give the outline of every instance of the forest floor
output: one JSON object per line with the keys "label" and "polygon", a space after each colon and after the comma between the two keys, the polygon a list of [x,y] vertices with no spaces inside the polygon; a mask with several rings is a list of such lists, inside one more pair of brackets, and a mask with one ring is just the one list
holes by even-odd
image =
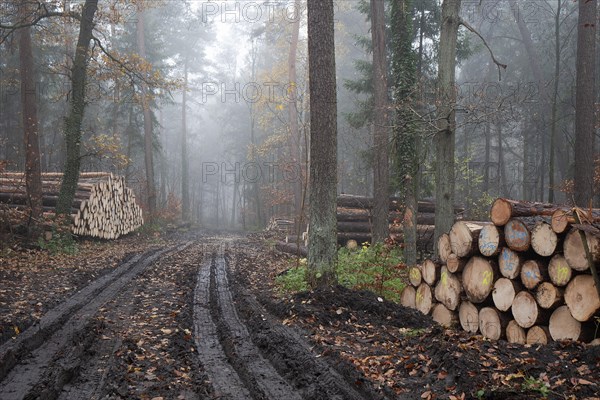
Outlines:
{"label": "forest floor", "polygon": [[600,399],[600,348],[565,342],[542,346],[521,346],[442,329],[427,316],[382,299],[373,293],[352,291],[342,287],[292,295],[281,294],[273,281],[290,267],[292,260],[270,248],[262,234],[239,234],[191,231],[151,237],[132,236],[113,242],[82,242],[76,255],[52,255],[47,252],[0,250],[0,399],[14,399],[304,399],[453,399],[474,398],[497,399]]}

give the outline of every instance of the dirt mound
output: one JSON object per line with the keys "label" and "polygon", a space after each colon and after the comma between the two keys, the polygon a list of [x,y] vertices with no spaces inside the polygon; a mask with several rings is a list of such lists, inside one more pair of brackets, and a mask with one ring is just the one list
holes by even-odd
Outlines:
{"label": "dirt mound", "polygon": [[404,307],[395,303],[387,301],[369,291],[355,291],[340,285],[331,288],[323,288],[312,291],[299,293],[284,302],[280,303],[278,313],[282,316],[296,315],[300,317],[314,317],[321,323],[331,323],[337,321],[344,321],[353,316],[367,321],[372,324],[392,326],[401,328],[422,329],[434,325],[431,317],[424,315],[416,310]]}

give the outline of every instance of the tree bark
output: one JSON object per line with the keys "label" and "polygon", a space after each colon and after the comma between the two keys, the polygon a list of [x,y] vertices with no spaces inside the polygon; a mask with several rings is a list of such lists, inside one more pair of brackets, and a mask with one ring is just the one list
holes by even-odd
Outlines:
{"label": "tree bark", "polygon": [[371,30],[373,50],[373,73],[374,105],[373,141],[374,193],[373,222],[373,230],[372,243],[381,242],[387,238],[389,233],[387,220],[389,191],[389,174],[387,114],[387,70],[385,36],[385,4],[383,0],[370,0],[371,14]]}
{"label": "tree bark", "polygon": [[307,281],[311,287],[332,285],[336,283],[335,265],[337,253],[336,219],[337,169],[337,108],[334,33],[334,11],[333,0],[308,0],[307,6],[308,16],[308,41],[310,100],[310,201],[310,218]]}
{"label": "tree bark", "polygon": [[[25,183],[30,213],[29,236],[33,238],[38,235],[38,225],[42,212],[42,192],[41,169],[38,128],[36,85],[31,37],[31,28],[27,27],[19,30],[19,66],[20,76],[22,117],[24,133],[25,155],[26,159],[25,166]],[[27,13],[27,8],[24,4],[20,9],[23,14]],[[21,17],[26,18],[26,14]]]}
{"label": "tree bark", "polygon": [[187,123],[186,118],[188,79],[188,57],[185,55],[184,64],[184,80],[182,94],[182,121],[181,144],[181,172],[182,174],[181,179],[182,201],[182,221],[190,221],[190,204],[189,181],[189,170],[187,134]]}
{"label": "tree bark", "polygon": [[598,22],[596,18],[597,10],[597,0],[579,0],[579,8],[577,42],[577,53],[576,68],[577,72],[576,83],[575,146],[575,162],[574,197],[575,205],[582,207],[589,207],[593,198],[594,176],[595,107],[596,53],[596,31]]}
{"label": "tree bark", "polygon": [[299,225],[301,221],[302,207],[302,194],[303,186],[302,171],[300,159],[300,140],[298,116],[298,108],[297,98],[298,94],[297,87],[297,72],[296,65],[301,15],[300,12],[300,0],[295,0],[294,4],[296,12],[293,23],[291,27],[291,39],[288,57],[288,78],[289,82],[288,97],[289,139],[290,143],[291,161],[298,174],[293,182],[291,182],[294,195],[294,210]]}
{"label": "tree bark", "polygon": [[[149,219],[152,219],[156,209],[156,193],[154,173],[153,150],[152,113],[150,107],[150,97],[148,84],[144,81],[140,82],[141,92],[141,99],[143,115],[144,135],[144,154],[146,175],[147,195],[147,202],[149,214]],[[139,56],[144,60],[146,57],[145,32],[145,11],[138,5],[137,24],[137,43]]]}
{"label": "tree bark", "polygon": [[86,93],[87,66],[89,59],[89,45],[92,38],[92,33],[94,26],[94,16],[97,10],[98,0],[86,0],[82,12],[82,17],[80,21],[80,27],[73,65],[71,70],[72,92],[69,112],[65,122],[66,160],[64,168],[64,174],[57,209],[58,214],[67,215],[70,211],[71,205],[77,186],[80,165],[81,131],[81,126],[86,105],[85,99]]}
{"label": "tree bark", "polygon": [[449,231],[454,221],[453,207],[455,182],[454,171],[455,134],[456,127],[455,116],[456,93],[455,88],[455,75],[457,40],[457,34],[460,20],[459,15],[461,0],[444,0],[442,6],[442,18],[439,51],[437,100],[437,132],[435,136],[436,144],[436,214],[434,242],[437,246],[437,240],[441,234]]}
{"label": "tree bark", "polygon": [[558,97],[560,70],[560,19],[562,4],[562,0],[557,0],[557,9],[555,17],[554,38],[555,42],[554,65],[554,76],[552,100],[551,121],[549,158],[549,168],[548,203],[554,203],[555,167],[555,148],[557,129],[557,119]]}

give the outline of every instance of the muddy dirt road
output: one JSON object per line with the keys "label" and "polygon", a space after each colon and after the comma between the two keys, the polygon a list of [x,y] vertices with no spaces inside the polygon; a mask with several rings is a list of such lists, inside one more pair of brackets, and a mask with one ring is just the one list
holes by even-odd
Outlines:
{"label": "muddy dirt road", "polygon": [[245,239],[241,237],[198,235],[134,255],[106,274],[90,283],[45,313],[37,323],[0,345],[0,399],[229,399],[379,399],[384,397],[352,370],[337,367],[315,352],[302,333],[286,326],[268,313],[247,288],[234,281],[236,261],[249,246],[239,246]]}

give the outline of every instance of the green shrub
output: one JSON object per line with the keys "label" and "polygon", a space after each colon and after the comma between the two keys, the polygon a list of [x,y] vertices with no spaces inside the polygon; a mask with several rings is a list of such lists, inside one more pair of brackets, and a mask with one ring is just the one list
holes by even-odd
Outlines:
{"label": "green shrub", "polygon": [[[389,300],[399,302],[400,294],[405,285],[406,277],[406,268],[403,263],[401,250],[397,247],[383,244],[378,244],[371,246],[365,242],[358,250],[351,250],[342,247],[338,252],[337,275],[339,284],[349,288],[359,290],[363,289],[372,291]],[[306,266],[290,268],[287,272],[276,279],[276,282],[282,292],[296,292],[308,289],[305,279]]]}

